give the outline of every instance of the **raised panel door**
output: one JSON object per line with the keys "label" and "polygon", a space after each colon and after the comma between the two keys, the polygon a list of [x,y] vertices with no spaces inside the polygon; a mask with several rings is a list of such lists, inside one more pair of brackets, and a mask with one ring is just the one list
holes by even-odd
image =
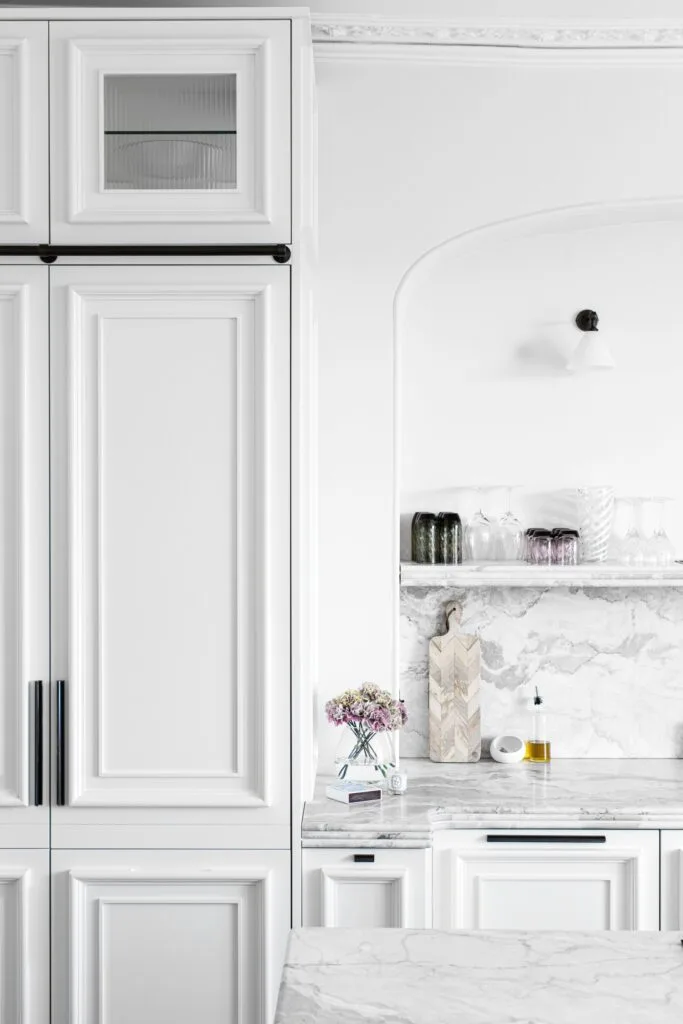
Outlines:
{"label": "raised panel door", "polygon": [[48,207],[49,203],[48,142],[48,27],[46,22],[16,22],[0,22],[0,244],[26,244],[47,243],[49,239]]}
{"label": "raised panel door", "polygon": [[53,855],[53,1024],[185,1024],[192,1019],[207,1024],[269,1024],[273,1014],[289,926],[289,854],[277,851],[59,851]]}
{"label": "raised panel door", "polygon": [[[48,846],[47,756],[40,780],[37,776],[36,745],[42,736],[47,745],[47,713],[44,701],[43,722],[36,721],[36,689],[41,681],[46,692],[49,681],[49,474],[48,453],[49,407],[48,384],[48,272],[46,268],[1,266],[0,277],[0,846]],[[43,806],[36,806],[42,788]]]}
{"label": "raised panel door", "polygon": [[49,1024],[49,854],[47,850],[23,849],[9,850],[0,848],[0,1024]]}
{"label": "raised panel door", "polygon": [[284,20],[212,21],[57,22],[51,25],[52,242],[73,243],[273,243],[291,240],[290,21]]}
{"label": "raised panel door", "polygon": [[[287,825],[289,816],[289,270],[281,267],[107,267],[53,269],[52,321],[53,678],[66,680],[66,808],[55,808],[54,826],[70,822],[153,822],[153,809],[167,809],[165,820]],[[138,811],[138,816],[105,815],[113,809]],[[201,811],[200,818],[179,814],[180,809]]]}
{"label": "raised panel door", "polygon": [[552,930],[581,930],[658,929],[659,923],[658,833],[654,831],[614,831],[538,832],[526,830],[521,834],[476,831],[448,832],[435,835],[434,858],[434,923],[438,928]]}

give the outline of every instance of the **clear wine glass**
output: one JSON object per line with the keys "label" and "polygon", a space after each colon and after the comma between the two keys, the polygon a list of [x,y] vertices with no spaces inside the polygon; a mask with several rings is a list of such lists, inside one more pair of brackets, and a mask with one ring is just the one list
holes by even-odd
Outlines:
{"label": "clear wine glass", "polygon": [[632,500],[628,498],[616,497],[614,503],[614,514],[612,532],[608,552],[608,558],[613,561],[625,563],[624,545],[632,524],[633,516]]}
{"label": "clear wine glass", "polygon": [[622,545],[622,563],[635,568],[644,567],[644,540],[640,528],[640,511],[642,504],[642,500],[636,498],[622,499],[631,506],[630,524]]}
{"label": "clear wine glass", "polygon": [[483,504],[484,488],[476,488],[478,510],[468,522],[465,536],[467,553],[471,561],[479,562],[491,560],[494,553],[494,542],[495,529],[493,524],[484,511]]}
{"label": "clear wine glass", "polygon": [[658,567],[663,568],[671,565],[674,561],[676,552],[673,544],[666,534],[665,525],[665,513],[666,505],[673,499],[667,498],[652,498],[651,503],[653,510],[653,533],[648,543],[653,559],[653,564]]}
{"label": "clear wine glass", "polygon": [[520,521],[511,510],[511,499],[513,488],[508,486],[503,488],[504,512],[499,516],[496,542],[497,556],[500,561],[518,561],[523,558],[524,548],[524,532]]}

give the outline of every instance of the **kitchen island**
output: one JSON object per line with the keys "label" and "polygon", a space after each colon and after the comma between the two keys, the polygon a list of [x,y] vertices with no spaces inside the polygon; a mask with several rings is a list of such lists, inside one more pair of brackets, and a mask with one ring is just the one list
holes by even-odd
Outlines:
{"label": "kitchen island", "polygon": [[291,933],[274,1024],[561,1024],[679,1024],[683,1019],[683,949],[679,932],[449,932],[430,930],[384,929],[355,930],[304,928]]}

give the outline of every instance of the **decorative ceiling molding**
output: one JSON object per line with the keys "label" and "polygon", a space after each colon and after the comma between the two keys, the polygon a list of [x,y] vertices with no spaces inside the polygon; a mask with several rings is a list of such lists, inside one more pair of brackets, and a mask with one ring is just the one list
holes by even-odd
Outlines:
{"label": "decorative ceiling molding", "polygon": [[619,24],[596,23],[592,24],[547,23],[541,24],[452,22],[399,19],[383,17],[322,16],[313,15],[313,39],[318,44],[323,43],[464,46],[548,49],[586,49],[683,48],[683,24],[637,24],[624,21]]}

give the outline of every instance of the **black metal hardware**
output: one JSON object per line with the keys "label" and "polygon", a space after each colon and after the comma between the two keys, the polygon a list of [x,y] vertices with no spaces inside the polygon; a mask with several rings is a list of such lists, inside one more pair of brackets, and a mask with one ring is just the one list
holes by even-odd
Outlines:
{"label": "black metal hardware", "polygon": [[599,318],[596,312],[592,310],[584,309],[579,312],[575,318],[575,322],[577,326],[581,331],[588,332],[598,331]]}
{"label": "black metal hardware", "polygon": [[33,785],[35,806],[41,806],[43,801],[43,698],[42,681],[34,681],[33,686],[33,714],[34,736],[34,776]]}
{"label": "black metal hardware", "polygon": [[58,257],[125,257],[129,256],[148,257],[179,256],[195,257],[210,256],[271,256],[275,262],[282,264],[287,263],[291,257],[291,250],[285,243],[268,244],[222,245],[218,244],[196,245],[111,245],[107,246],[93,245],[0,245],[0,256],[36,256],[43,262],[49,264],[55,262]]}
{"label": "black metal hardware", "polygon": [[354,854],[353,859],[355,863],[374,863],[375,859],[375,854]]}
{"label": "black metal hardware", "polygon": [[607,836],[601,835],[531,835],[499,834],[491,834],[486,836],[487,843],[528,843],[551,844],[604,844]]}
{"label": "black metal hardware", "polygon": [[66,754],[65,739],[65,681],[61,680],[56,682],[56,787],[55,798],[57,806],[63,806],[65,802],[66,783],[65,774],[65,758]]}

